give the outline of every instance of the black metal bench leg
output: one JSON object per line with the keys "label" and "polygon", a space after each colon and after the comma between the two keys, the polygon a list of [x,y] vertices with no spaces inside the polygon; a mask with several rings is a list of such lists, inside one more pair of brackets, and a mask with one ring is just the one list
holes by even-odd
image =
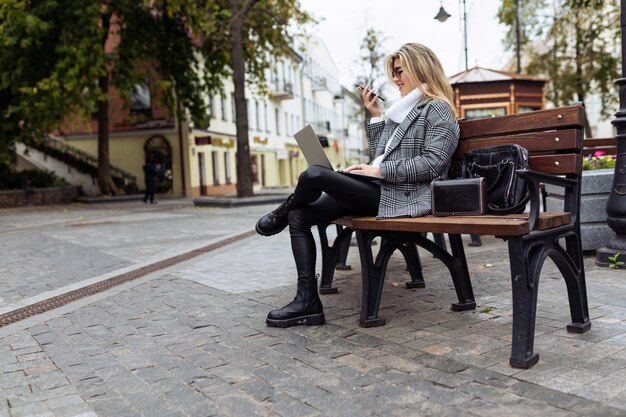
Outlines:
{"label": "black metal bench leg", "polygon": [[[587,331],[591,328],[591,323],[589,317],[585,277],[582,252],[582,245],[580,239],[580,233],[575,234],[571,233],[565,237],[567,252],[567,257],[562,253],[562,263],[555,257],[551,257],[561,272],[566,282],[572,323],[567,325],[567,331],[574,333],[583,333]],[[556,237],[557,242],[558,244],[558,237]]]}
{"label": "black metal bench leg", "polygon": [[444,250],[447,250],[444,234],[440,233],[433,233],[433,238],[434,242]]}
{"label": "black metal bench leg", "polygon": [[[410,259],[413,250],[406,246],[407,242],[412,242],[430,252],[444,263],[451,273],[459,301],[451,306],[455,310],[466,310],[475,308],[475,302],[460,235],[450,235],[452,254],[447,252],[434,242],[419,234],[397,232],[391,233],[382,233],[377,231],[357,230],[356,233],[362,272],[362,289],[361,312],[359,325],[363,327],[371,327],[385,325],[385,320],[378,317],[378,313],[383,289],[383,283],[388,262],[395,249],[405,250]],[[375,238],[380,235],[384,236],[378,254],[374,257],[372,249],[372,244]]]}
{"label": "black metal bench leg", "polygon": [[[347,256],[349,251],[352,234],[352,232],[349,234],[339,247],[339,251],[338,258],[335,268],[337,270],[351,270],[351,265],[346,265]],[[343,229],[343,227],[339,225],[336,225],[337,231],[337,235],[339,235]]]}
{"label": "black metal bench leg", "polygon": [[470,234],[470,238],[471,240],[468,246],[474,247],[478,247],[482,246],[482,242],[481,237],[482,236],[474,234]]}
{"label": "black metal bench leg", "polygon": [[529,260],[531,254],[520,237],[508,238],[508,241],[512,286],[513,313],[512,332],[512,341],[510,365],[516,368],[528,369],[538,362],[540,356],[533,352],[538,288],[539,270],[535,269]]}
{"label": "black metal bench leg", "polygon": [[377,317],[381,298],[386,267],[389,259],[395,248],[391,248],[391,245],[388,239],[383,239],[377,256],[375,261],[372,249],[372,243],[377,234],[369,231],[360,231],[356,230],[356,235],[361,263],[362,273],[362,290],[361,311],[359,323],[360,327],[373,327],[380,326],[385,324],[385,319]]}
{"label": "black metal bench leg", "polygon": [[471,282],[464,251],[461,235],[455,234],[448,234],[453,258],[455,259],[454,272],[451,273],[453,282],[459,301],[458,303],[453,303],[451,307],[453,311],[462,311],[474,309],[476,305]]}
{"label": "black metal bench leg", "polygon": [[351,229],[345,228],[339,231],[332,245],[328,245],[328,239],[326,231],[329,224],[321,224],[317,226],[320,239],[322,262],[322,267],[319,292],[321,294],[333,294],[338,292],[338,289],[332,286],[335,268],[340,250],[341,247],[345,240],[348,240],[352,233]]}
{"label": "black metal bench leg", "polygon": [[425,288],[425,283],[422,272],[421,262],[416,245],[412,242],[407,242],[402,244],[399,248],[405,259],[407,267],[411,277],[411,281],[405,282],[405,286],[410,289],[417,288]]}

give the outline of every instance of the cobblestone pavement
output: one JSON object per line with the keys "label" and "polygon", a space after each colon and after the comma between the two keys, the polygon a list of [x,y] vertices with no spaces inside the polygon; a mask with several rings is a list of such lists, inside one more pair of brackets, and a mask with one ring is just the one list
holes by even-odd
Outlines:
{"label": "cobblestone pavement", "polygon": [[[0,329],[0,398],[0,416],[459,416],[626,416],[626,272],[597,268],[589,257],[586,264],[592,330],[582,335],[566,333],[569,313],[565,286],[553,264],[545,265],[540,282],[535,349],[541,361],[528,371],[508,367],[511,336],[511,299],[506,245],[500,241],[485,237],[483,247],[466,247],[478,305],[476,311],[452,312],[449,304],[456,299],[448,271],[428,254],[421,254],[427,288],[407,291],[402,284],[408,277],[400,256],[391,260],[379,314],[387,319],[385,327],[359,328],[360,272],[357,248],[352,248],[347,261],[355,268],[335,273],[335,282],[341,293],[323,296],[327,325],[317,327],[267,328],[264,322],[266,312],[292,300],[295,282],[287,232],[271,238],[251,237],[72,304]],[[271,206],[226,209],[196,209],[181,200],[148,207],[136,203],[0,211],[0,293],[7,309],[17,300],[27,303],[32,294],[42,295],[95,277],[171,256],[252,228],[257,217]]]}

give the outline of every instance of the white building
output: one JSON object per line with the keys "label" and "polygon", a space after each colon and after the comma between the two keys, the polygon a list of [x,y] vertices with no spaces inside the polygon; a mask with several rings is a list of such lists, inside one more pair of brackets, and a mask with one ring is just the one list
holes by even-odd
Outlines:
{"label": "white building", "polygon": [[[269,94],[265,95],[251,89],[246,91],[253,184],[255,189],[294,186],[299,175],[307,166],[292,135],[308,123],[312,125],[320,139],[332,164],[341,167],[367,161],[362,106],[359,102],[360,98],[341,86],[338,80],[338,69],[324,44],[319,40],[312,38],[300,48],[301,52],[293,51],[292,56],[276,58],[267,74]],[[236,180],[235,158],[236,146],[236,137],[234,99],[234,88],[231,79],[225,81],[223,93],[211,98],[211,125],[205,129],[194,127],[189,136],[191,151],[189,166],[192,195],[214,195],[234,193]]]}

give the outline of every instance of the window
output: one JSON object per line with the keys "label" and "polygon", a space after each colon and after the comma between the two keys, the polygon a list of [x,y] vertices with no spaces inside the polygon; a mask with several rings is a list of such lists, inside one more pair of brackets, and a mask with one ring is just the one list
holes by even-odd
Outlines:
{"label": "window", "polygon": [[227,120],[226,115],[226,98],[224,94],[222,94],[220,98],[221,98],[221,112],[222,120],[226,121]]}
{"label": "window", "polygon": [[231,93],[231,111],[232,121],[235,122],[236,120],[236,110],[235,97],[234,93]]}
{"label": "window", "polygon": [[495,107],[493,108],[488,108],[466,109],[465,112],[465,118],[469,120],[490,117],[501,116],[506,115],[506,107]]}
{"label": "window", "polygon": [[286,81],[286,73],[285,62],[283,61],[281,61],[282,75],[282,84],[284,85]]}
{"label": "window", "polygon": [[288,117],[289,117],[287,112],[284,113],[285,127],[285,134],[287,134],[288,135],[290,131],[289,128],[289,121]]}
{"label": "window", "polygon": [[268,132],[270,131],[268,121],[268,107],[267,103],[264,103],[264,119],[265,131]]}
{"label": "window", "polygon": [[230,160],[230,156],[229,152],[225,152],[224,155],[225,178],[225,184],[231,184],[232,169]]}
{"label": "window", "polygon": [[274,110],[275,114],[275,118],[276,134],[279,135],[280,135],[279,118],[279,109],[276,109]]}
{"label": "window", "polygon": [[249,128],[251,128],[252,120],[251,118],[252,110],[251,104],[249,100],[250,99],[246,99],[246,104],[247,112],[248,116]]}
{"label": "window", "polygon": [[151,96],[149,86],[148,84],[137,84],[133,86],[131,95],[130,100],[130,109],[132,114],[151,114]]}
{"label": "window", "polygon": [[260,109],[259,106],[259,102],[255,100],[255,113],[256,129],[260,131],[261,130],[260,121],[260,117],[259,113]]}
{"label": "window", "polygon": [[220,184],[219,171],[219,152],[217,151],[212,151],[212,165],[213,181],[214,185],[218,185]]}

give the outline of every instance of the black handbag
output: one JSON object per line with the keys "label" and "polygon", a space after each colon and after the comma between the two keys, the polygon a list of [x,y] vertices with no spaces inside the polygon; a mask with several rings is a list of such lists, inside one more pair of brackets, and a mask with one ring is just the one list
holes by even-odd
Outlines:
{"label": "black handbag", "polygon": [[480,177],[478,178],[456,179],[436,179],[431,182],[431,208],[433,216],[474,215],[481,215],[486,213],[487,209],[486,184],[484,178]]}
{"label": "black handbag", "polygon": [[488,212],[495,214],[523,213],[530,196],[525,179],[517,173],[517,170],[529,168],[529,153],[527,149],[517,144],[511,144],[485,148],[480,148],[469,151],[464,154],[460,178],[474,178],[481,177],[485,178],[487,189]]}

